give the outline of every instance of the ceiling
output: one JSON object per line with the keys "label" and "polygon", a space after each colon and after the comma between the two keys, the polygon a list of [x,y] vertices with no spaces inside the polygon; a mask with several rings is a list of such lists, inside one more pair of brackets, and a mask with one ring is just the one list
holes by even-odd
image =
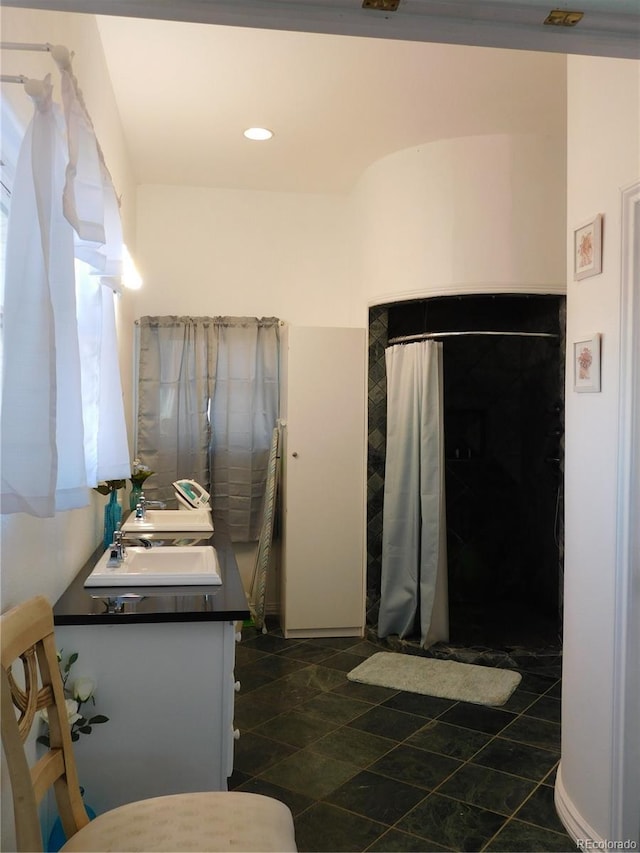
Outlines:
{"label": "ceiling", "polygon": [[[144,17],[99,16],[97,20],[136,182],[302,192],[347,192],[368,165],[392,152],[444,138],[492,133],[562,132],[565,111],[564,92],[565,58],[561,51],[537,48],[536,39],[548,40],[549,35],[524,20],[549,8],[536,0],[519,4],[506,0],[474,3],[476,32],[485,35],[494,28],[477,21],[500,8],[527,36],[529,49],[490,48],[462,43],[424,42],[411,28],[400,38],[406,15],[387,40],[361,30],[383,27],[390,14],[371,10],[361,19],[361,4],[346,0],[231,0],[180,0],[43,0],[42,7],[77,11],[146,12]],[[402,0],[397,15],[414,5],[423,20],[441,10],[462,15],[467,4],[450,0],[432,3],[415,0]],[[636,0],[581,0],[579,8],[592,7],[595,17],[606,7],[633,22]],[[246,140],[241,133],[249,125],[264,125],[274,130],[274,138],[264,144]],[[161,19],[178,15],[216,21],[208,24]],[[38,2],[4,2],[4,6],[39,6]],[[552,37],[567,38],[553,27]],[[601,43],[612,40],[609,29]],[[20,73],[27,73],[22,55]],[[470,20],[459,18],[463,29]]]}
{"label": "ceiling", "polygon": [[[111,18],[101,18],[99,27],[127,139],[139,183],[162,183],[307,192],[346,192],[369,164],[394,151],[443,138],[502,132],[538,131],[543,115],[555,122],[562,93],[556,84],[563,78],[564,60],[557,55],[313,34]],[[262,125],[274,130],[274,138],[264,143],[247,141],[242,134],[246,126]]]}

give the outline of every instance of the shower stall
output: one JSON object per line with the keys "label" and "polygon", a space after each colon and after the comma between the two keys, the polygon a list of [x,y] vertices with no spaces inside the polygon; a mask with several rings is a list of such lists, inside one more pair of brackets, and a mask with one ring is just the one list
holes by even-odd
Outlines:
{"label": "shower stall", "polygon": [[379,609],[386,436],[386,379],[383,355],[387,345],[425,339],[443,342],[445,487],[449,644],[493,649],[558,647],[561,639],[562,581],[562,486],[564,387],[564,297],[494,295],[434,298],[374,307],[370,313],[367,621],[374,627]]}

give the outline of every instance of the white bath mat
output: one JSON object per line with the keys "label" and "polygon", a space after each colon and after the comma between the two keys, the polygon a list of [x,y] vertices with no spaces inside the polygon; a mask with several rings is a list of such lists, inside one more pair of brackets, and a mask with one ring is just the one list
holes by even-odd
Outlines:
{"label": "white bath mat", "polygon": [[408,654],[381,652],[375,654],[347,674],[348,680],[432,696],[484,705],[499,706],[504,704],[521,681],[521,674],[509,670],[428,658]]}

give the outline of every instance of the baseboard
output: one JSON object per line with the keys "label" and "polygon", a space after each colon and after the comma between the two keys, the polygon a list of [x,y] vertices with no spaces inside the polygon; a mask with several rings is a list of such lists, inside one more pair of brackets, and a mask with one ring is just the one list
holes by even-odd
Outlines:
{"label": "baseboard", "polygon": [[556,777],[554,799],[557,812],[568,833],[574,841],[579,849],[587,848],[585,842],[589,842],[589,848],[593,850],[604,850],[608,849],[605,841],[588,823],[572,802],[564,785],[562,774],[562,764],[560,763]]}
{"label": "baseboard", "polygon": [[359,627],[346,627],[344,628],[308,629],[285,629],[284,634],[285,638],[297,638],[301,639],[308,638],[337,638],[346,637],[363,638],[363,629]]}

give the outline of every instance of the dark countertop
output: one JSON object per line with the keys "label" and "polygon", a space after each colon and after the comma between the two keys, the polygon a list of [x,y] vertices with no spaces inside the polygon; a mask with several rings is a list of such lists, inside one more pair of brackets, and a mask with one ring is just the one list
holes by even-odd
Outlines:
{"label": "dark countertop", "polygon": [[59,625],[121,624],[174,622],[227,621],[246,620],[250,614],[232,545],[225,531],[216,529],[209,539],[199,538],[202,534],[175,534],[155,534],[144,538],[161,539],[167,547],[173,544],[189,545],[189,537],[194,537],[190,544],[211,545],[216,549],[222,581],[222,585],[192,586],[84,588],[84,581],[104,552],[101,545],[92,555],[54,606],[54,624]]}

